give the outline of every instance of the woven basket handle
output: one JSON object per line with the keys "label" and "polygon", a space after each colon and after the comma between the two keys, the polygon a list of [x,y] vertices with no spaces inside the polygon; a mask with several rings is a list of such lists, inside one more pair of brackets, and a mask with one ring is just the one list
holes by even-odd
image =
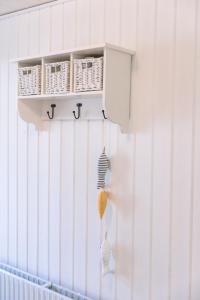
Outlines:
{"label": "woven basket handle", "polygon": [[27,70],[25,70],[23,71],[23,75],[30,75],[31,73],[31,69]]}
{"label": "woven basket handle", "polygon": [[61,70],[61,66],[60,65],[58,66],[52,66],[51,69],[51,73],[60,72]]}

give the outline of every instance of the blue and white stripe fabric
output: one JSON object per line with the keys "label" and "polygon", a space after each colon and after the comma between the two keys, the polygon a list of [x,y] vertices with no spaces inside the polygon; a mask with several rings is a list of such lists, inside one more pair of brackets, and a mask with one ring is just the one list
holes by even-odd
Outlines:
{"label": "blue and white stripe fabric", "polygon": [[104,149],[100,157],[99,156],[98,165],[98,176],[97,189],[104,189],[105,187],[105,176],[107,172],[110,167],[110,161],[106,154],[105,153],[105,147]]}

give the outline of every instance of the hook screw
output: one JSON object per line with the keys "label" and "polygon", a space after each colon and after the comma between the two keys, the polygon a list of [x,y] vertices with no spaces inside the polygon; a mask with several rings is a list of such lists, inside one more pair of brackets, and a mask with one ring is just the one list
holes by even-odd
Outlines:
{"label": "hook screw", "polygon": [[49,119],[53,119],[54,117],[54,110],[56,106],[56,104],[51,104],[52,112],[51,117],[49,111],[47,111],[47,114]]}
{"label": "hook screw", "polygon": [[77,103],[76,105],[78,109],[78,114],[76,117],[76,113],[77,112],[73,111],[74,117],[75,119],[79,119],[81,115],[81,111],[82,103]]}

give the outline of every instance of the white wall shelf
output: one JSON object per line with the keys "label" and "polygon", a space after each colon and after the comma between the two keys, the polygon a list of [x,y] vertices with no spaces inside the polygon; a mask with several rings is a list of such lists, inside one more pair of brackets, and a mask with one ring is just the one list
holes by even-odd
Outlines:
{"label": "white wall shelf", "polygon": [[[48,120],[47,111],[51,111],[51,104],[56,104],[54,120],[67,120],[75,118],[72,111],[77,109],[76,105],[80,102],[82,103],[81,112],[81,119],[88,119],[92,120],[103,119],[102,109],[104,110],[107,118],[111,121],[120,125],[122,131],[126,132],[128,128],[130,113],[131,78],[132,63],[132,59],[134,52],[126,49],[108,44],[104,44],[91,47],[73,49],[36,57],[32,57],[20,58],[14,61],[18,67],[31,66],[41,64],[42,68],[42,80],[41,95],[22,96],[18,96],[18,108],[21,118],[27,122],[35,124],[39,128],[43,129],[43,121]],[[103,77],[103,90],[101,91],[73,92],[73,58],[83,58],[89,56],[104,56]],[[49,94],[45,94],[44,81],[45,83],[44,64],[47,62],[54,62],[66,60],[67,59],[71,61],[70,82],[70,92],[65,94],[59,94],[55,95]]]}

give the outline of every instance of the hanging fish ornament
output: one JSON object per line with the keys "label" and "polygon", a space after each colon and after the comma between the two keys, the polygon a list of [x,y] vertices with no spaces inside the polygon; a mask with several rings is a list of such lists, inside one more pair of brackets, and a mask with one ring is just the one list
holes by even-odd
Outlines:
{"label": "hanging fish ornament", "polygon": [[100,218],[102,219],[107,206],[107,192],[103,190],[102,189],[99,193],[98,198],[98,210]]}
{"label": "hanging fish ornament", "polygon": [[98,176],[97,189],[104,189],[105,187],[105,178],[106,174],[110,167],[110,161],[106,154],[105,153],[105,146],[103,150],[103,151],[100,157],[99,156],[98,165]]}
{"label": "hanging fish ornament", "polygon": [[105,235],[105,239],[103,241],[101,245],[101,263],[102,271],[102,275],[106,275],[106,274],[111,272],[110,267],[110,262],[112,251],[111,246],[107,238],[107,232]]}

